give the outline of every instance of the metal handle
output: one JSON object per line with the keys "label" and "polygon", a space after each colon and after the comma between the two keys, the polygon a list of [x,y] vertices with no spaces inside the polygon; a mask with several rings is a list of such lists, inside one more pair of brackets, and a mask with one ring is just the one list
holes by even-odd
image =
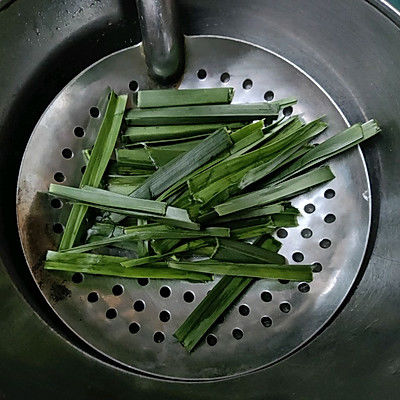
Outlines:
{"label": "metal handle", "polygon": [[184,66],[184,38],[181,32],[178,17],[178,12],[175,0],[136,0],[145,57],[150,76],[158,82],[162,84],[170,84],[175,82],[179,79],[183,72]]}

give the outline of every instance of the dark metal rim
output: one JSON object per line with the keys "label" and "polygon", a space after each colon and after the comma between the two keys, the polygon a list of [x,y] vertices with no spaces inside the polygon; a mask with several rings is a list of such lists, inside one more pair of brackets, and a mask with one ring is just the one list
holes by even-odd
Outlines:
{"label": "dark metal rim", "polygon": [[383,15],[393,22],[396,26],[400,27],[400,10],[399,10],[392,5],[391,5],[389,1],[385,0],[364,0],[368,3],[379,10]]}

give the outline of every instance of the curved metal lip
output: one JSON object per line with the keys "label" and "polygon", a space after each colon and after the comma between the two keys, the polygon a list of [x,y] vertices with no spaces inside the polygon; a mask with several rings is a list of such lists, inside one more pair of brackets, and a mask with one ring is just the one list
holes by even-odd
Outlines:
{"label": "curved metal lip", "polygon": [[400,10],[395,7],[387,0],[364,0],[368,3],[377,8],[379,12],[392,21],[396,26],[400,27]]}
{"label": "curved metal lip", "polygon": [[385,0],[380,0],[380,1],[385,7],[389,8],[391,12],[393,12],[398,16],[396,17],[400,17],[400,11],[391,4],[390,5],[389,1]]}
{"label": "curved metal lip", "polygon": [[[208,378],[181,378],[155,374],[128,365],[118,360],[99,350],[83,338],[62,320],[58,315],[56,311],[45,296],[43,296],[48,305],[54,313],[63,323],[66,328],[103,358],[108,361],[102,360],[95,356],[84,351],[75,344],[66,339],[71,346],[102,363],[127,372],[147,378],[163,381],[187,383],[205,383],[223,381],[241,377],[266,369],[273,366],[291,356],[309,344],[327,328],[337,316],[340,310],[348,301],[354,289],[354,284],[359,278],[367,249],[370,244],[370,237],[372,218],[372,204],[371,187],[366,162],[360,146],[358,146],[358,151],[361,158],[366,175],[368,189],[369,205],[369,213],[368,230],[362,254],[363,254],[355,275],[342,301],[327,320],[307,339],[283,356],[265,365],[242,372],[222,377]],[[267,52],[275,56],[288,63],[306,77],[322,91],[336,109],[348,127],[350,125],[343,112],[324,88],[308,73],[286,58],[275,52],[264,47],[245,40],[219,35],[192,35],[189,37],[216,38],[243,43]],[[34,131],[41,121],[46,112],[60,95],[63,90],[94,66],[100,63],[106,59],[127,50],[141,46],[141,41],[137,44],[114,52],[102,58],[89,66],[80,73],[67,84],[53,100],[45,110],[35,126]],[[30,267],[29,270],[38,288],[40,289]],[[22,165],[27,153],[24,153],[20,164]],[[27,142],[27,147],[32,139],[32,135]],[[20,178],[21,168],[18,175],[18,182]],[[25,251],[23,247],[23,252],[25,257]],[[382,12],[386,17],[391,18]],[[17,220],[19,222],[18,213]]]}

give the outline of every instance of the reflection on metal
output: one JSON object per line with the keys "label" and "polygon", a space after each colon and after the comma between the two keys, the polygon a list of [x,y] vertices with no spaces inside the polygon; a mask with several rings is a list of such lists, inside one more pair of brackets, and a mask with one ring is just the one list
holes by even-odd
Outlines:
{"label": "reflection on metal", "polygon": [[[295,199],[294,204],[302,211],[305,205],[313,204],[316,210],[309,214],[302,212],[300,227],[289,229],[281,252],[292,262],[293,253],[302,252],[305,263],[321,262],[323,271],[316,273],[309,292],[302,293],[294,282],[286,284],[261,280],[252,287],[226,317],[224,323],[217,325],[212,331],[218,341],[213,347],[204,342],[191,356],[173,339],[173,332],[215,283],[203,284],[151,281],[145,287],[135,280],[85,275],[83,283],[73,283],[71,274],[45,272],[38,265],[47,248],[54,248],[59,238],[51,229],[54,222],[66,223],[68,205],[58,209],[51,208],[49,199],[40,192],[46,192],[55,172],[61,172],[66,176],[65,184],[78,185],[80,177],[80,170],[84,163],[81,150],[92,145],[94,137],[87,134],[82,138],[74,136],[74,127],[88,125],[89,110],[96,102],[106,86],[110,86],[120,93],[128,91],[133,78],[142,89],[152,85],[147,76],[146,64],[139,45],[103,59],[80,75],[63,90],[42,116],[27,146],[19,177],[18,221],[25,254],[33,274],[45,297],[62,319],[85,341],[111,358],[136,369],[159,376],[167,376],[179,379],[213,379],[245,373],[268,365],[288,355],[318,332],[342,302],[359,270],[369,232],[370,218],[370,203],[364,200],[363,193],[371,194],[361,152],[354,150],[330,162],[337,179]],[[342,130],[346,125],[340,112],[320,88],[298,69],[270,52],[243,42],[213,37],[189,37],[187,41],[186,66],[181,88],[233,86],[236,91],[234,102],[262,102],[266,91],[273,91],[276,99],[293,96],[300,99],[293,112],[302,114],[306,122],[325,114],[330,126],[324,137]],[[189,290],[196,294],[193,303],[183,302],[183,294]],[[166,284],[172,289],[169,297],[162,297],[159,289]],[[241,304],[247,304],[251,312],[246,316],[240,315],[238,309]],[[135,311],[132,304],[141,299],[146,305],[143,311]],[[119,316],[109,320],[105,315],[109,308],[115,308]],[[70,159],[62,158],[63,148],[70,148],[75,156]],[[159,319],[162,310],[170,311],[171,317],[166,323]],[[272,294],[272,301],[266,302],[261,299],[261,292],[266,290]],[[117,283],[125,288],[121,295],[115,296],[112,290]],[[88,302],[87,297],[92,291],[100,294],[97,302]],[[163,332],[166,339],[161,343],[155,343],[155,332]],[[292,307],[289,313],[282,312],[279,305],[288,301]],[[326,249],[319,247],[320,240],[331,239],[332,245]],[[232,330],[240,328],[244,336],[239,340],[233,338]],[[271,317],[272,327],[262,326],[261,317]],[[337,217],[334,223],[324,223],[326,214],[333,214]],[[312,237],[303,238],[300,233],[305,227],[312,231]],[[333,189],[336,196],[328,199],[324,197],[325,189]],[[252,79],[252,89],[243,89],[245,79]],[[197,72],[202,69],[207,74],[200,80]]]}
{"label": "reflection on metal", "polygon": [[136,0],[143,43],[143,48],[148,69],[150,76],[158,82],[162,84],[168,84],[175,83],[181,76],[183,72],[185,60],[184,49],[184,38],[180,28],[178,10],[175,0]]}

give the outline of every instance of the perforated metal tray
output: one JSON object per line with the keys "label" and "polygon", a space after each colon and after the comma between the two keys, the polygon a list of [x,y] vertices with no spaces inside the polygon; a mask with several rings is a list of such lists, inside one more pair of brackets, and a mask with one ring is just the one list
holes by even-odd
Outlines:
{"label": "perforated metal tray", "polygon": [[[45,194],[51,181],[62,182],[68,185],[78,185],[83,164],[81,150],[90,146],[95,138],[86,136],[84,128],[97,112],[93,108],[105,87],[110,86],[119,93],[154,87],[148,78],[140,45],[107,56],[82,73],[62,90],[45,112],[35,129],[27,146],[19,175],[17,204],[19,231],[26,258],[36,281],[46,299],[66,324],[90,345],[127,368],[143,371],[154,376],[187,380],[208,380],[246,373],[272,364],[286,357],[312,338],[326,323],[344,299],[359,270],[369,233],[371,204],[369,184],[362,155],[357,149],[337,158],[329,163],[337,179],[297,198],[292,203],[302,211],[299,227],[277,231],[283,246],[281,252],[292,262],[315,263],[314,282],[298,284],[260,280],[250,289],[210,333],[210,337],[190,356],[171,335],[216,282],[205,284],[150,280],[134,280],[44,271],[40,264],[47,248],[55,249],[70,209],[61,202],[53,201]],[[301,114],[306,121],[325,115],[330,127],[316,142],[345,128],[346,121],[342,113],[320,86],[293,64],[273,53],[245,42],[217,37],[187,37],[186,42],[186,67],[180,88],[232,86],[236,89],[234,102],[252,102],[296,96],[299,104],[284,112]]]}

